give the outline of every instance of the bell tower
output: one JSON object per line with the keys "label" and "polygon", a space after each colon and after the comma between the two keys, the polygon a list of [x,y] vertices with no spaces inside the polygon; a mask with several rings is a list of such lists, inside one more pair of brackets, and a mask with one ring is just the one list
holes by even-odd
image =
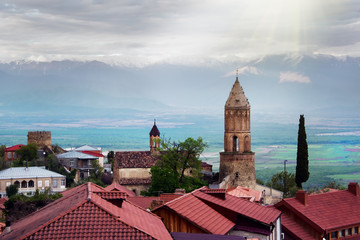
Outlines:
{"label": "bell tower", "polygon": [[154,118],[154,124],[149,134],[150,136],[150,151],[153,155],[154,154],[158,153],[158,149],[160,146],[160,133],[156,125],[156,121]]}
{"label": "bell tower", "polygon": [[250,116],[250,105],[238,80],[238,76],[236,76],[236,80],[233,86],[225,105],[224,118],[224,152],[220,152],[220,162],[219,179],[221,183],[228,175],[229,177],[226,188],[227,187],[241,186],[251,188],[255,187],[256,183],[255,168],[254,154],[251,150]]}

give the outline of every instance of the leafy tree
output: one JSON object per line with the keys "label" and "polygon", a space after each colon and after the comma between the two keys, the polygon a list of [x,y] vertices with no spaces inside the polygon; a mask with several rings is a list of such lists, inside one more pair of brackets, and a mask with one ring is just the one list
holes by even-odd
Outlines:
{"label": "leafy tree", "polygon": [[22,146],[18,151],[17,149],[16,153],[19,157],[19,164],[20,166],[24,166],[24,161],[26,161],[26,167],[29,161],[30,162],[38,158],[38,148],[36,144],[32,143],[25,146]]}
{"label": "leafy tree", "polygon": [[203,140],[200,136],[198,139],[188,138],[184,141],[174,142],[167,140],[161,141],[161,146],[160,148],[161,156],[156,165],[151,168],[152,182],[149,191],[150,194],[156,194],[159,192],[173,192],[177,188],[183,188],[187,191],[191,191],[206,184],[201,178],[201,160],[199,160],[200,155],[208,145],[202,141]]}
{"label": "leafy tree", "polygon": [[92,168],[90,171],[90,174],[91,178],[98,179],[100,180],[101,176],[103,172],[103,167],[101,167],[98,160],[95,160],[91,162]]}
{"label": "leafy tree", "polygon": [[24,217],[29,214],[39,209],[61,197],[62,195],[58,193],[54,194],[51,194],[49,188],[44,192],[40,193],[38,189],[33,197],[28,197],[22,194],[17,194],[10,197],[9,200],[4,203],[5,208],[6,220],[7,222],[12,223],[19,219]]}
{"label": "leafy tree", "polygon": [[5,150],[6,146],[4,145],[0,145],[0,158],[4,158],[5,156]]}
{"label": "leafy tree", "polygon": [[18,186],[13,184],[14,185],[7,186],[6,189],[6,194],[8,198],[9,198],[17,194],[18,192]]}
{"label": "leafy tree", "polygon": [[108,163],[112,165],[113,161],[114,161],[115,155],[114,151],[109,151],[107,155]]}
{"label": "leafy tree", "polygon": [[296,176],[296,183],[298,187],[298,188],[302,188],[302,183],[307,181],[309,177],[310,174],[308,170],[308,163],[309,165],[308,156],[308,147],[306,138],[305,123],[304,115],[300,115],[299,124],[298,136],[297,155]]}
{"label": "leafy tree", "polygon": [[278,190],[283,192],[285,198],[286,197],[293,197],[295,196],[298,189],[297,188],[295,180],[295,175],[286,171],[285,174],[286,187],[286,191],[284,191],[284,173],[282,170],[282,172],[274,174],[271,178],[271,181],[266,183],[266,186],[271,187]]}

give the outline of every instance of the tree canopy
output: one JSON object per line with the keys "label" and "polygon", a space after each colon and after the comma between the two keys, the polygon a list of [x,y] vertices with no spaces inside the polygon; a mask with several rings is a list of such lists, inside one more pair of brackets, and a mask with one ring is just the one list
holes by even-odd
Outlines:
{"label": "tree canopy", "polygon": [[302,188],[302,183],[307,181],[309,177],[310,174],[308,170],[308,163],[309,165],[308,156],[308,149],[307,138],[305,128],[305,122],[304,115],[300,115],[299,124],[298,136],[297,155],[296,175],[295,180],[298,187],[298,188]]}
{"label": "tree canopy", "polygon": [[284,173],[282,170],[282,172],[274,174],[271,178],[271,181],[266,182],[266,186],[271,187],[278,190],[283,192],[285,198],[286,197],[293,197],[295,196],[298,189],[297,188],[295,180],[295,175],[286,171],[285,173],[286,189],[284,189]]}
{"label": "tree canopy", "polygon": [[38,158],[38,148],[36,144],[32,143],[25,146],[22,146],[20,149],[16,151],[16,153],[19,157],[19,165],[22,166],[26,165],[27,163],[32,161]]}
{"label": "tree canopy", "polygon": [[152,182],[149,191],[149,193],[153,195],[162,192],[174,192],[176,188],[183,188],[188,192],[193,190],[206,184],[201,178],[201,160],[199,160],[200,155],[207,146],[207,145],[200,136],[196,140],[190,137],[184,141],[172,142],[169,140],[164,140],[160,142],[160,157],[155,166],[152,167],[150,172],[152,177]]}

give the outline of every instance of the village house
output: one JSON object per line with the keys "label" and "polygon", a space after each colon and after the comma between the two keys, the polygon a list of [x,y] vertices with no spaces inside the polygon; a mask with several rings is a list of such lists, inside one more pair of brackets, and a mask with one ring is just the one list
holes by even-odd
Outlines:
{"label": "village house", "polygon": [[16,153],[16,151],[20,149],[22,146],[26,146],[22,144],[18,144],[18,145],[13,146],[6,148],[5,147],[4,155],[4,159],[7,161],[12,161],[17,159],[18,157]]}
{"label": "village house", "polygon": [[292,240],[309,239],[324,239],[328,240],[341,239],[347,240],[354,239],[360,239],[360,200],[359,185],[356,183],[349,183],[347,190],[334,191],[323,193],[310,195],[302,190],[298,191],[295,198],[286,198],[274,206],[282,212],[282,228],[286,239]]}
{"label": "village house", "polygon": [[18,192],[27,195],[32,195],[38,190],[43,191],[48,188],[52,192],[61,192],[66,190],[66,177],[60,174],[45,169],[45,167],[13,167],[0,171],[0,197],[6,197],[6,187],[13,185],[18,185]]}
{"label": "village house", "polygon": [[270,240],[281,239],[281,222],[280,218],[281,212],[276,209],[270,208],[227,194],[225,189],[211,189],[203,187],[192,192],[177,198],[151,211],[162,218],[165,225],[172,232],[199,233],[210,234],[233,235],[264,240]]}
{"label": "village house", "polygon": [[64,192],[62,197],[33,213],[18,221],[5,229],[0,238],[5,240],[10,239],[125,239],[140,239],[144,240],[157,239],[169,240],[173,239],[159,217],[127,201],[125,196],[122,192],[116,191],[108,191],[94,184],[89,182]]}

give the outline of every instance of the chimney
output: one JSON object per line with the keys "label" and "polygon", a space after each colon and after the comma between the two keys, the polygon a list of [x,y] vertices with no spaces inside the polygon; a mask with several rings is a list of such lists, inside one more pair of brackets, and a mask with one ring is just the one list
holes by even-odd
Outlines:
{"label": "chimney", "polygon": [[298,192],[296,194],[296,199],[301,203],[306,206],[308,205],[308,193],[307,195],[306,191],[302,190],[298,190]]}
{"label": "chimney", "polygon": [[354,182],[350,182],[348,186],[348,191],[356,196],[359,196],[360,195],[359,192],[359,187],[358,183]]}

